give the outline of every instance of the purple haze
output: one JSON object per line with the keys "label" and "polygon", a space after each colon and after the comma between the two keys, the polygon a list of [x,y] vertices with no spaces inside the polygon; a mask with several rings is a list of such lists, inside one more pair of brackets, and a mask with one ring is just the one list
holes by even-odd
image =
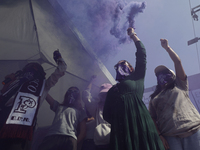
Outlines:
{"label": "purple haze", "polygon": [[[124,7],[119,4],[115,9],[115,12],[112,17],[113,22],[113,26],[110,31],[110,34],[114,36],[119,39],[119,44],[125,43],[129,41],[129,39],[126,33],[127,28],[129,27],[133,27],[135,29],[134,23],[135,21],[135,17],[138,13],[143,12],[143,11],[146,6],[145,2],[132,2],[130,3]],[[125,21],[122,21],[120,22],[121,18],[123,18],[126,14],[127,16]],[[121,28],[119,23],[122,23]]]}
{"label": "purple haze", "polygon": [[[82,34],[89,44],[99,57],[104,58],[108,56],[116,54],[119,49],[119,44],[124,44],[130,42],[129,38],[126,31],[128,27],[134,27],[135,17],[144,10],[146,5],[145,2],[133,2],[128,3],[124,0],[86,0],[82,1],[74,0],[57,0],[60,5],[66,13],[70,19],[70,20]],[[53,0],[48,1],[53,5]]]}

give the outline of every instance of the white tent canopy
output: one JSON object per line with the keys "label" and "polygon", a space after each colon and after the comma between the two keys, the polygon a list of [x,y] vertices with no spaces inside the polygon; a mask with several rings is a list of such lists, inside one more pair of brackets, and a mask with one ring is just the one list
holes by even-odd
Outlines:
{"label": "white tent canopy", "polygon": [[[93,89],[94,94],[98,92],[98,87],[103,83],[115,83],[115,81],[109,72],[93,52],[93,51],[79,32],[68,19],[66,14],[62,9],[58,3],[54,2],[53,7],[48,0],[0,0],[0,74],[0,78],[2,81],[7,74],[13,73],[21,69],[29,62],[35,61],[41,63],[48,77],[55,69],[56,65],[52,57],[54,50],[59,49],[68,67],[65,76],[61,78],[54,88],[50,89],[50,94],[56,99],[61,102],[67,89],[71,86],[76,86],[83,90],[87,85],[90,78],[93,74],[97,75],[97,79],[96,84]],[[53,114],[46,102],[44,102],[41,107],[38,114],[38,126],[45,126],[51,124],[54,115]],[[2,84],[0,88],[2,88]]]}

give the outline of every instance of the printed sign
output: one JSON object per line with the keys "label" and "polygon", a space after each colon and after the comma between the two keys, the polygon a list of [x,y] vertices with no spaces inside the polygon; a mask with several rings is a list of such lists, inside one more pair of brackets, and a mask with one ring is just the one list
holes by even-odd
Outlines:
{"label": "printed sign", "polygon": [[6,124],[18,124],[31,126],[33,121],[36,110],[38,103],[38,101],[39,97],[32,95],[34,94],[29,94],[21,92],[19,92],[16,98],[13,108],[6,122]]}

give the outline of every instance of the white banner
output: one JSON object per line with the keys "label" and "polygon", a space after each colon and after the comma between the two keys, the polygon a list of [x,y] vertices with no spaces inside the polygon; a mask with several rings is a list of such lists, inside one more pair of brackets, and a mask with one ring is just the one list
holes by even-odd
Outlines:
{"label": "white banner", "polygon": [[39,97],[35,96],[32,94],[30,94],[19,92],[17,95],[13,108],[6,122],[6,124],[13,124],[24,125],[31,126],[34,118],[35,113],[37,108],[38,102]]}

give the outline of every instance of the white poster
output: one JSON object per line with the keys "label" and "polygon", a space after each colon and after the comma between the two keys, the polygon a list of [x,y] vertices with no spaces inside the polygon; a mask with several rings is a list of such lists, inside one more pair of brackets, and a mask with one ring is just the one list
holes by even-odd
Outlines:
{"label": "white poster", "polygon": [[12,110],[6,122],[6,124],[13,124],[26,125],[31,126],[34,118],[35,113],[37,108],[38,102],[38,97],[34,96],[35,95],[19,92],[17,96]]}

